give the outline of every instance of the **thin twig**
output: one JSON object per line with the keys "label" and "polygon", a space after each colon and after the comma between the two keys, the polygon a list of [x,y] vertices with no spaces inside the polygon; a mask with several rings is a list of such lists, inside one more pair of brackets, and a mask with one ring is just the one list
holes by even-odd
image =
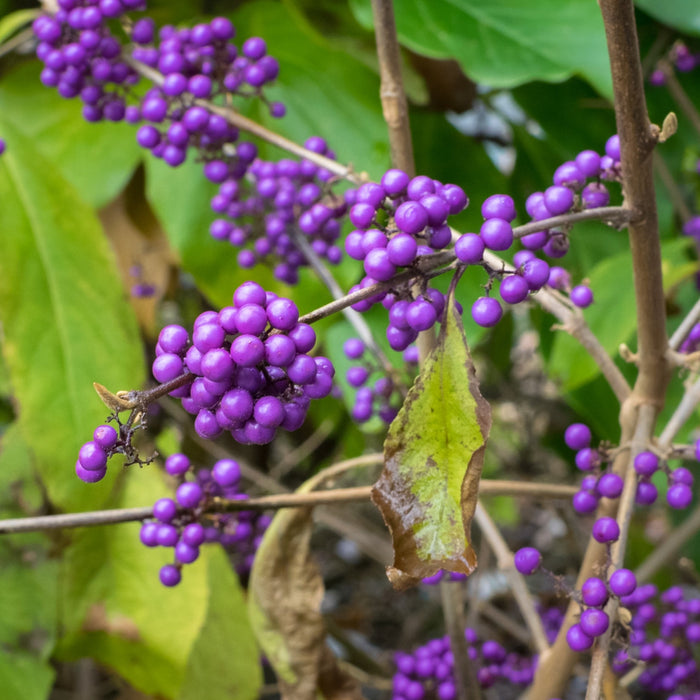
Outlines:
{"label": "thin twig", "polygon": [[672,350],[677,350],[695,325],[700,319],[700,299],[693,306],[669,340],[669,348]]}
{"label": "thin twig", "polygon": [[593,208],[577,212],[555,216],[542,220],[529,222],[513,229],[514,238],[518,238],[533,233],[559,227],[568,227],[576,223],[584,221],[598,220],[616,229],[620,229],[627,225],[632,217],[632,213],[628,207],[622,206],[611,206],[607,207]]}
{"label": "thin twig", "polygon": [[540,616],[537,612],[534,601],[528,590],[523,577],[515,568],[512,553],[494,522],[480,503],[476,507],[475,520],[482,534],[496,556],[499,568],[506,574],[515,599],[531,634],[534,647],[538,653],[542,654],[548,651],[549,646]]}
{"label": "thin twig", "polygon": [[662,447],[668,447],[689,418],[694,415],[696,409],[700,401],[700,379],[697,379],[685,392],[681,400],[670,418],[663,429],[658,439],[658,444]]}
{"label": "thin twig", "polygon": [[469,658],[467,642],[465,636],[465,627],[463,587],[461,581],[441,580],[440,585],[440,592],[446,629],[450,642],[450,648],[455,660],[453,667],[456,684],[457,696],[460,700],[481,700],[482,696],[480,685],[476,676],[475,669]]}
{"label": "thin twig", "polygon": [[[371,486],[352,487],[305,493],[279,493],[242,500],[214,499],[206,512],[235,512],[245,510],[267,510],[291,507],[317,506],[342,503],[369,501]],[[0,520],[0,534],[95,526],[143,520],[152,516],[152,507],[131,508],[104,510]],[[569,498],[578,490],[574,487],[557,484],[534,484],[526,482],[491,480],[482,480],[480,490],[483,495],[527,495],[543,499],[556,499]],[[376,453],[345,460],[328,468],[327,477],[342,473],[353,467],[380,465],[384,455]],[[274,480],[270,480],[278,490],[282,488]],[[221,454],[229,455],[224,449]]]}
{"label": "thin twig", "polygon": [[690,539],[700,530],[700,507],[696,507],[689,516],[680,525],[673,528],[667,537],[658,544],[651,553],[638,567],[635,572],[638,582],[642,583],[647,581],[666,564],[674,558],[686,543]]}

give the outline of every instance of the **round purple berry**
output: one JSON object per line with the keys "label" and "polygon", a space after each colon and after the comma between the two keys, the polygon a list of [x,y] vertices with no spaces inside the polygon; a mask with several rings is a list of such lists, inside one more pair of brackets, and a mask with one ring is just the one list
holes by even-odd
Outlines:
{"label": "round purple berry", "polygon": [[593,525],[592,531],[592,535],[595,540],[601,543],[610,543],[616,541],[620,535],[620,529],[616,520],[610,517],[604,516],[597,519]]}
{"label": "round purple berry", "polygon": [[539,568],[542,558],[541,554],[537,549],[530,547],[526,547],[518,550],[514,556],[514,561],[515,567],[519,573],[528,576],[534,573]]}

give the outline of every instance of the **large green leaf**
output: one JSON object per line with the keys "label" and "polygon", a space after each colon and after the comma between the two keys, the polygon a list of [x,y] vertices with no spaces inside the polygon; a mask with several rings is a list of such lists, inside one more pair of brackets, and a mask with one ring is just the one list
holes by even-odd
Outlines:
{"label": "large green leaf", "polygon": [[372,499],[379,508],[392,534],[394,550],[394,565],[388,568],[389,577],[396,588],[402,588],[442,569],[470,574],[476,566],[476,555],[470,543],[471,520],[475,510],[485,446],[491,423],[490,407],[480,393],[460,317],[454,306],[454,299],[451,295],[436,347],[425,362],[398,415],[390,427],[384,446],[385,466],[372,492]]}
{"label": "large green leaf", "polygon": [[135,127],[122,123],[88,123],[81,117],[81,101],[63,99],[55,91],[42,85],[39,79],[39,62],[26,62],[0,78],[0,113],[32,140],[35,148],[54,163],[63,176],[80,194],[84,201],[96,207],[104,205],[116,196],[128,181],[141,156],[135,137]]}
{"label": "large green leaf", "polygon": [[[636,327],[636,309],[631,254],[627,251],[604,260],[592,269],[588,276],[595,302],[583,312],[586,321],[606,352],[617,358],[620,344],[630,342]],[[560,331],[556,336],[549,365],[552,378],[560,381],[565,391],[570,391],[590,381],[599,373],[599,369],[587,352],[575,339],[566,333]],[[676,281],[674,272],[683,266],[686,251],[689,244],[687,239],[679,238],[665,243],[662,248],[667,283]]]}
{"label": "large green leaf", "polygon": [[108,494],[111,479],[92,487],[82,483],[75,477],[74,466],[78,450],[107,413],[91,386],[96,380],[113,390],[138,388],[144,375],[141,345],[134,316],[124,297],[114,261],[96,217],[54,167],[33,148],[32,141],[8,122],[0,122],[0,128],[9,145],[0,162],[0,311],[4,334],[3,351],[18,404],[19,422],[25,440],[37,458],[37,464],[51,500],[62,509],[80,509],[101,504]]}
{"label": "large green leaf", "polygon": [[[183,581],[176,588],[166,589],[160,584],[158,573],[160,566],[172,562],[172,551],[147,549],[139,540],[139,522],[113,526],[90,528],[78,531],[64,556],[61,581],[64,636],[59,643],[58,653],[61,658],[72,659],[89,656],[114,670],[143,692],[166,697],[176,697],[184,680],[189,656],[206,618],[209,594],[206,562],[198,561],[183,572]],[[128,474],[123,492],[111,505],[115,507],[147,506],[168,493],[164,482],[156,468],[134,469]]]}
{"label": "large green leaf", "polygon": [[205,695],[208,700],[252,700],[257,697],[262,681],[262,673],[258,649],[248,617],[246,601],[230,563],[220,547],[210,550],[207,558],[208,570],[209,598],[205,620],[188,660],[186,675],[178,700],[199,700]]}
{"label": "large green leaf", "polygon": [[51,665],[46,661],[39,660],[28,652],[9,652],[3,649],[3,653],[0,657],[0,684],[3,700],[44,700],[48,697],[52,687],[55,673]]}
{"label": "large green leaf", "polygon": [[382,115],[377,74],[348,52],[331,43],[311,27],[300,14],[281,4],[264,1],[244,5],[232,16],[241,38],[253,35],[264,36],[270,51],[280,62],[280,74],[270,95],[285,102],[288,114],[281,120],[272,120],[263,109],[259,117],[264,124],[300,143],[312,135],[324,136],[341,162],[353,164],[357,171],[366,171],[376,179],[389,165],[389,152],[386,127]]}
{"label": "large green leaf", "polygon": [[[0,598],[0,643],[4,651],[0,656],[0,686],[3,698],[10,700],[43,700],[48,694],[54,674],[48,660],[55,643],[57,628],[57,563],[47,558],[48,540],[37,532],[15,535],[4,535],[0,541],[0,586],[3,592]],[[40,504],[39,491],[32,471],[31,452],[25,444],[15,421],[1,436],[0,445],[0,510],[2,517],[21,517]]]}
{"label": "large green leaf", "polygon": [[636,5],[661,22],[675,28],[685,34],[700,34],[700,8],[695,0],[666,0],[662,2],[655,0],[635,0]]}
{"label": "large green leaf", "polygon": [[[573,75],[581,75],[604,95],[611,96],[612,89],[603,24],[597,4],[588,0],[568,0],[562,3],[555,0],[541,0],[536,3],[511,0],[398,0],[394,3],[397,28],[401,43],[418,53],[437,58],[454,58],[460,63],[464,72],[476,82],[493,87],[513,87],[532,80],[561,81]],[[365,24],[370,21],[369,0],[352,0],[358,19]]]}

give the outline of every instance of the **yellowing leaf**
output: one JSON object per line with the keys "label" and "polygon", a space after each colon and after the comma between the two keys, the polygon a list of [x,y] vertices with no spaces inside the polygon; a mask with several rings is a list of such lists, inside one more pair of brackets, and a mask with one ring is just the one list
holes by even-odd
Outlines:
{"label": "yellowing leaf", "polygon": [[454,296],[451,292],[437,346],[425,362],[399,414],[390,427],[384,446],[385,466],[372,492],[372,496],[392,534],[395,559],[387,573],[395,588],[405,588],[442,569],[468,574],[476,568],[476,556],[470,542],[470,526],[476,505],[485,445],[491,423],[490,406],[480,394],[461,319],[454,309]]}

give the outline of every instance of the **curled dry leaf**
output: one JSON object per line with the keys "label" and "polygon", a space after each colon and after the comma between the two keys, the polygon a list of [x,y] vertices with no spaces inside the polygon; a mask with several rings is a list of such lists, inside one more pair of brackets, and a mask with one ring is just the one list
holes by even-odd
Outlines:
{"label": "curled dry leaf", "polygon": [[384,446],[385,465],[381,475],[372,491],[372,497],[391,532],[394,549],[394,565],[387,568],[387,575],[396,589],[403,589],[442,569],[469,574],[476,568],[476,555],[470,543],[470,527],[476,506],[485,446],[491,423],[490,406],[480,393],[461,318],[455,309],[454,294],[451,290],[436,348],[426,360],[397,417],[390,427]]}
{"label": "curled dry leaf", "polygon": [[[276,672],[284,700],[317,700],[320,692],[325,700],[361,700],[362,695],[356,682],[340,668],[325,642],[326,632],[320,609],[324,591],[323,581],[310,552],[309,545],[312,529],[312,508],[304,507],[278,511],[266,533],[256,556],[249,583],[249,615],[254,632],[267,658]],[[298,492],[308,492],[319,486],[330,475],[322,471],[303,485]]]}

